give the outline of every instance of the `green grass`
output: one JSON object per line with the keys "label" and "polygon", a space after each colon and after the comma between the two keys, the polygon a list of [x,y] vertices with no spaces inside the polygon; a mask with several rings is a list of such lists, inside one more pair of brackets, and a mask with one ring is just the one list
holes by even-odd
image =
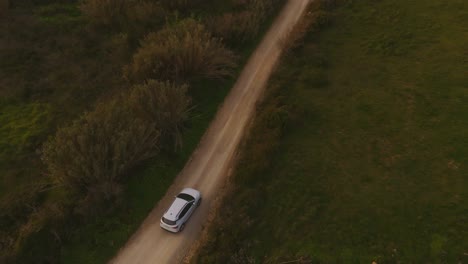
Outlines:
{"label": "green grass", "polygon": [[6,105],[1,107],[0,114],[0,123],[3,125],[0,128],[0,152],[2,156],[2,160],[13,154],[19,153],[29,148],[34,138],[42,134],[47,130],[47,126],[51,120],[50,115],[50,108],[47,104],[33,103],[22,105]]}
{"label": "green grass", "polygon": [[0,106],[0,171],[6,172],[1,179],[0,186],[0,197],[19,188],[22,185],[30,181],[30,176],[27,168],[21,165],[28,157],[35,155],[35,148],[39,142],[41,142],[50,131],[50,126],[52,122],[52,111],[50,105],[41,103],[16,104],[10,103],[2,103]]}
{"label": "green grass", "polygon": [[[461,263],[468,262],[468,122],[468,66],[466,44],[468,40],[468,4],[464,1],[416,1],[350,1],[334,11],[333,25],[322,33],[309,35],[304,46],[286,59],[270,85],[280,87],[277,95],[291,110],[291,119],[270,161],[271,167],[261,170],[241,168],[237,174],[235,197],[230,197],[224,211],[235,210],[238,214],[222,213],[219,218],[234,217],[226,223],[217,223],[212,232],[212,239],[202,251],[200,263],[215,263],[242,248],[258,260],[273,263],[305,257],[321,263]],[[246,149],[244,164],[255,163],[255,145],[263,142],[251,142]],[[268,130],[256,127],[252,137],[260,141]],[[261,112],[277,102],[270,98]],[[251,199],[261,199],[257,204]]]}
{"label": "green grass", "polygon": [[39,18],[42,22],[60,25],[63,29],[68,29],[75,24],[79,24],[81,18],[83,19],[81,12],[76,4],[61,4],[55,3],[57,4],[52,4],[43,6],[38,8],[37,13]]}

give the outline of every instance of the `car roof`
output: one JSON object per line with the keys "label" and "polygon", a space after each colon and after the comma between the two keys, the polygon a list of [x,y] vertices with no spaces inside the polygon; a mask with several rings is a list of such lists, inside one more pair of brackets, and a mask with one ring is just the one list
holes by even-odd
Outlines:
{"label": "car roof", "polygon": [[184,207],[187,203],[187,201],[183,199],[179,198],[176,198],[173,202],[169,209],[166,212],[163,217],[169,220],[175,221],[176,220],[179,213]]}
{"label": "car roof", "polygon": [[181,192],[181,193],[185,193],[190,195],[195,198],[199,197],[200,196],[200,192],[199,191],[192,188],[184,188]]}

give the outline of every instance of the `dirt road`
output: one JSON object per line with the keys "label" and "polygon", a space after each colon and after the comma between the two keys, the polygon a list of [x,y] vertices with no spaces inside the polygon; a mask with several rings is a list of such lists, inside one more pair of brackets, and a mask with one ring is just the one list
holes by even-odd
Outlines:
{"label": "dirt road", "polygon": [[[281,40],[298,20],[308,4],[309,0],[289,0],[256,50],[249,60],[247,64],[201,141],[198,147],[182,171],[176,178],[164,197],[151,212],[138,230],[110,263],[129,264],[150,263],[154,264],[173,263],[180,263],[191,246],[195,243],[201,232],[202,226],[207,217],[214,198],[218,195],[221,185],[225,179],[238,145],[246,127],[255,110],[255,106],[278,59],[281,51]],[[172,202],[173,198],[183,187],[192,187],[201,191],[203,202],[188,222],[183,232],[176,235],[163,230],[159,227],[160,217]]]}

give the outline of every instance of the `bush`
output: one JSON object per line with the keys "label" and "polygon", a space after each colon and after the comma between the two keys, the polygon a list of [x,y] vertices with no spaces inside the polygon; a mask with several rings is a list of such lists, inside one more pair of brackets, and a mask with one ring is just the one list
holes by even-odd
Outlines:
{"label": "bush", "polygon": [[[159,147],[160,135],[174,140],[175,146],[180,146],[183,124],[187,119],[191,101],[187,94],[187,85],[178,86],[171,83],[151,80],[142,85],[134,86],[130,91],[99,105],[92,111],[85,114],[69,126],[59,129],[55,136],[45,143],[42,149],[42,158],[48,170],[48,174],[54,185],[61,187],[56,195],[61,195],[58,203],[39,202],[38,191],[30,192],[21,197],[11,196],[14,202],[5,200],[5,204],[0,204],[0,224],[9,226],[14,222],[18,229],[14,234],[0,228],[0,243],[8,250],[0,249],[0,260],[13,262],[16,257],[27,264],[39,254],[40,258],[35,258],[42,263],[58,262],[57,254],[51,253],[59,250],[62,239],[66,234],[65,224],[72,215],[82,216],[82,220],[111,211],[116,206],[123,193],[122,179],[137,163],[156,154]],[[48,182],[36,186],[41,190],[49,186]],[[50,243],[38,245],[38,241],[50,240]],[[28,218],[15,223],[19,216],[25,218],[26,214]]]}
{"label": "bush", "polygon": [[54,182],[76,191],[90,193],[100,189],[104,197],[111,198],[116,188],[101,188],[97,186],[112,184],[119,181],[128,171],[132,167],[140,161],[148,158],[156,154],[159,133],[153,124],[134,117],[120,98],[109,101],[109,103],[98,105],[94,111],[85,114],[70,126],[59,129],[55,137],[46,142],[43,147],[42,159],[47,167],[49,175]]}
{"label": "bush", "polygon": [[104,208],[111,208],[121,195],[122,191],[121,181],[128,171],[138,163],[156,154],[162,139],[165,146],[172,144],[176,149],[182,145],[181,135],[184,123],[188,118],[191,100],[187,95],[187,85],[178,86],[173,83],[150,80],[144,84],[135,86],[128,92],[96,107],[93,111],[85,114],[70,126],[59,129],[55,136],[43,145],[42,159],[48,169],[48,173],[54,184],[64,186],[68,195],[78,195],[75,212],[82,215],[94,215]]}
{"label": "bush", "polygon": [[184,128],[184,123],[188,120],[190,108],[191,100],[187,93],[188,86],[184,85],[178,86],[169,82],[161,82],[154,80],[148,80],[145,84],[134,86],[131,92],[130,99],[130,103],[137,114],[149,122],[154,123],[161,134],[161,141],[163,145],[172,144],[175,150],[182,146],[182,132]]}
{"label": "bush", "polygon": [[231,75],[235,66],[235,56],[230,50],[226,49],[219,39],[213,37],[203,26],[193,19],[187,19],[165,28],[158,32],[150,33],[141,43],[141,47],[133,57],[133,62],[125,69],[125,74],[128,79],[138,82],[142,82],[147,79],[171,80],[179,82],[185,82],[189,80],[202,77],[209,78],[222,78]]}

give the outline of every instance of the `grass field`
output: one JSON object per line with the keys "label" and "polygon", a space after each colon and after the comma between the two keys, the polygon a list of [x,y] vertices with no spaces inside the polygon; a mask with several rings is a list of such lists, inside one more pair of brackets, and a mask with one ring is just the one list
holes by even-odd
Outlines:
{"label": "grass field", "polygon": [[[198,261],[203,264],[255,260],[262,262],[275,263],[303,258],[318,263],[468,263],[468,3],[462,0],[444,1],[364,0],[347,1],[334,10],[333,24],[319,34],[309,34],[303,47],[286,57],[270,84],[271,91],[261,109],[251,136],[247,141],[240,168],[234,178],[234,194],[228,195],[229,204],[224,205]],[[269,119],[264,113],[273,108],[288,109],[289,119],[282,134],[271,140]]]}

